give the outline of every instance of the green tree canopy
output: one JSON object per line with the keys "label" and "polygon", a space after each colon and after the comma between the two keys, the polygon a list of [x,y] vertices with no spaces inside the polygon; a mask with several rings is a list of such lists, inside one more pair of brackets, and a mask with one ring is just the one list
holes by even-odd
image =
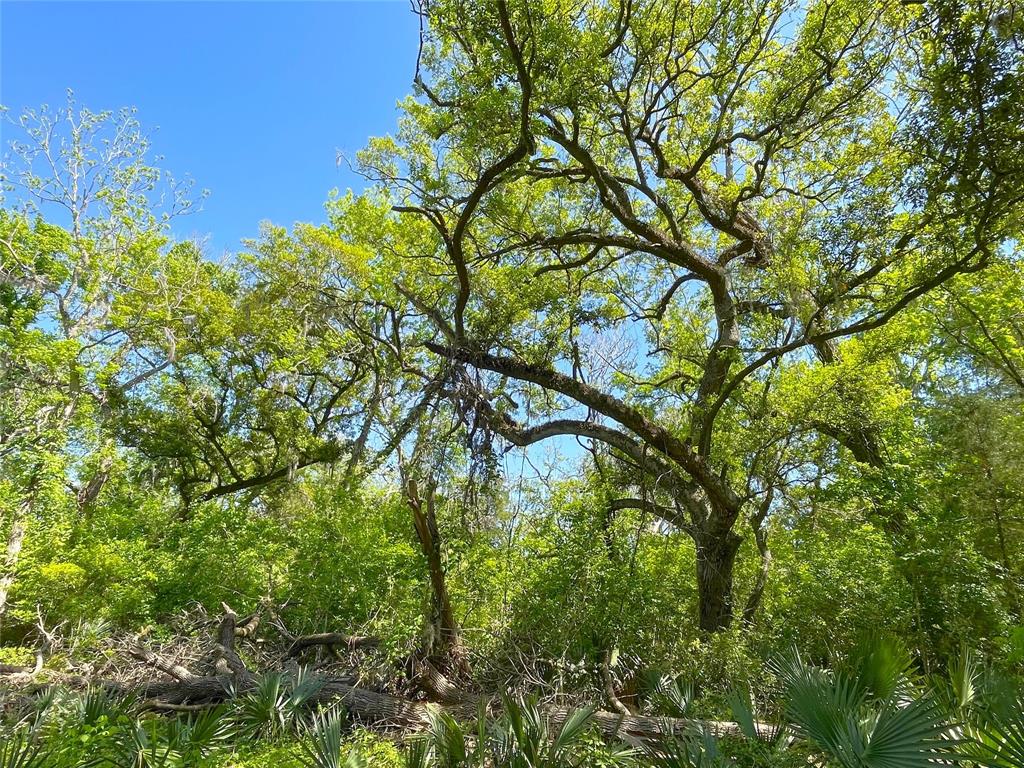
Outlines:
{"label": "green tree canopy", "polygon": [[476,429],[522,447],[553,437],[581,439],[614,460],[625,493],[611,507],[638,506],[690,534],[696,547],[701,626],[712,631],[729,625],[733,614],[732,572],[744,517],[759,536],[774,499],[814,460],[806,445],[825,434],[867,465],[884,466],[885,371],[867,374],[859,339],[957,275],[978,272],[1009,247],[1019,229],[1021,99],[1011,84],[1019,69],[1018,18],[991,4],[725,2],[426,4],[417,98],[407,102],[398,137],[373,141],[360,160],[392,210],[342,200],[338,226],[345,241],[373,252],[374,279],[401,325],[390,351],[434,380]]}

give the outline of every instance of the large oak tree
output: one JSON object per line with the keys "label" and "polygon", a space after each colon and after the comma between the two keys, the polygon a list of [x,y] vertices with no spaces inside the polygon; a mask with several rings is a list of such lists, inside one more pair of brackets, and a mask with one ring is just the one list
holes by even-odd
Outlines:
{"label": "large oak tree", "polygon": [[[733,568],[746,520],[768,565],[764,523],[775,499],[802,471],[801,442],[826,436],[867,466],[885,467],[884,437],[871,417],[871,381],[844,375],[844,348],[955,275],[981,270],[1014,234],[1020,190],[1020,95],[1012,86],[1020,60],[1015,18],[993,5],[821,2],[767,0],[477,3],[454,0],[426,3],[415,99],[409,99],[397,138],[376,140],[361,156],[362,168],[381,185],[376,197],[338,203],[334,227],[345,243],[366,250],[375,272],[365,283],[397,319],[387,351],[465,416],[474,433],[524,447],[549,439],[576,440],[615,461],[622,493],[609,510],[636,506],[693,537],[701,628],[712,631],[728,627],[734,615]],[[803,377],[822,390],[792,402]],[[885,522],[894,532],[903,524],[897,511]],[[763,581],[746,603],[752,615]]]}

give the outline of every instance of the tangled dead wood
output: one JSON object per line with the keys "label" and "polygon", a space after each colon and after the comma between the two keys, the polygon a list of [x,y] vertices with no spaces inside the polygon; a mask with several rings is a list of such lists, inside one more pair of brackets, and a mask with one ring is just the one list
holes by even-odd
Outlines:
{"label": "tangled dead wood", "polygon": [[[224,605],[224,612],[216,627],[212,644],[194,669],[149,648],[137,637],[126,652],[133,659],[161,674],[160,680],[147,676],[121,680],[68,676],[63,681],[73,685],[92,685],[139,697],[142,708],[156,711],[187,712],[206,709],[253,690],[260,676],[271,673],[285,673],[297,669],[296,659],[316,648],[370,651],[380,646],[377,638],[333,632],[287,637],[289,645],[276,661],[259,670],[249,669],[236,646],[239,639],[253,640],[260,621],[254,616],[241,621],[231,607]],[[446,712],[461,720],[475,719],[481,710],[493,717],[500,709],[500,697],[471,692],[458,686],[427,660],[416,661],[415,687],[408,697],[377,690],[360,681],[358,674],[318,669],[319,686],[309,703],[311,707],[341,705],[354,721],[370,726],[409,732],[421,731],[429,725],[432,712]],[[734,722],[674,719],[598,710],[593,715],[593,722],[608,738],[656,739],[667,731],[699,726],[717,735],[740,733],[740,726]],[[544,709],[555,724],[562,722],[572,714],[574,708],[550,704]],[[758,730],[768,736],[774,727],[757,723]]]}

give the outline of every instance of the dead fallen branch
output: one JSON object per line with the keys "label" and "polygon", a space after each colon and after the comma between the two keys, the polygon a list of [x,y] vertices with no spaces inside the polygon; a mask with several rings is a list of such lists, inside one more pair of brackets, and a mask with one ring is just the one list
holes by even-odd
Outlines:
{"label": "dead fallen branch", "polygon": [[[98,685],[113,691],[138,697],[144,710],[173,713],[194,712],[215,706],[254,689],[260,675],[295,670],[294,658],[310,647],[331,647],[371,649],[379,646],[377,638],[331,633],[291,637],[289,649],[282,657],[285,666],[251,671],[236,648],[236,638],[251,638],[259,622],[251,618],[241,623],[230,606],[224,605],[224,614],[216,626],[216,637],[207,658],[184,666],[144,646],[137,636],[126,654],[163,675],[164,679],[92,680],[77,677],[64,682],[77,685]],[[417,700],[365,687],[356,675],[320,674],[318,692],[308,701],[311,707],[341,705],[353,720],[366,725],[409,732],[421,731],[429,725],[432,712],[446,712],[460,720],[474,720],[481,711],[495,717],[501,710],[501,697],[469,692],[459,687],[428,661],[420,661],[416,671],[416,685],[428,700]],[[671,731],[701,728],[716,735],[741,733],[738,723],[665,718],[598,710],[593,715],[593,722],[608,739],[654,740]],[[569,707],[550,705],[543,708],[555,724],[563,722],[575,711]],[[759,733],[770,736],[775,727],[757,723]]]}
{"label": "dead fallen branch", "polygon": [[360,649],[373,649],[379,647],[380,642],[378,638],[367,636],[353,636],[335,632],[312,634],[297,637],[292,643],[287,653],[287,658],[295,658],[308,648],[319,646],[329,647],[329,649],[344,648],[350,651]]}
{"label": "dead fallen branch", "polygon": [[159,656],[140,644],[136,644],[128,651],[132,656],[142,662],[178,680],[184,681],[193,679],[197,676],[187,669],[177,664],[168,661]]}

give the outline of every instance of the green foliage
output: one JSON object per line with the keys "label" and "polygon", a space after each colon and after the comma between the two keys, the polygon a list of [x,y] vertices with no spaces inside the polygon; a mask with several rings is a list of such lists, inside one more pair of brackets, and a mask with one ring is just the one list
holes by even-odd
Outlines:
{"label": "green foliage", "polygon": [[[245,733],[253,737],[270,741],[298,732],[308,716],[311,703],[323,684],[323,680],[308,670],[300,668],[296,674],[267,673],[256,680],[252,690],[243,694],[237,699],[233,715],[238,727]],[[340,734],[340,723],[334,723]]]}
{"label": "green foliage", "polygon": [[[326,626],[365,627],[367,633],[380,635],[387,644],[386,652],[398,654],[420,629],[423,599],[424,567],[417,550],[408,509],[399,495],[369,488],[362,492],[343,482],[318,477],[303,485],[303,493],[282,504],[287,521],[289,555],[276,561],[285,567],[280,577],[287,580],[287,594],[303,595],[309,607],[302,613],[292,613],[291,625],[298,631],[317,632]],[[388,611],[380,611],[382,605],[388,605]]]}
{"label": "green foliage", "polygon": [[393,740],[368,730],[357,729],[347,737],[346,743],[350,754],[354,753],[359,754],[370,768],[403,768],[403,756],[397,743]]}
{"label": "green foliage", "polygon": [[302,749],[298,742],[269,744],[261,743],[245,745],[237,745],[230,753],[219,756],[209,761],[210,768],[303,768],[301,761]]}
{"label": "green foliage", "polygon": [[1021,765],[1024,760],[1024,699],[1018,698],[1007,706],[984,712],[979,718],[980,724],[967,731],[976,743],[969,746],[969,752],[981,762],[994,768],[1008,768]]}
{"label": "green foliage", "polygon": [[514,586],[511,622],[512,639],[539,645],[544,655],[593,665],[605,650],[616,647],[643,654],[647,663],[659,662],[693,638],[678,636],[681,617],[694,605],[695,595],[689,573],[693,562],[693,546],[684,536],[645,536],[642,516],[623,512],[610,520],[601,495],[573,483],[558,487],[555,494],[547,500],[545,512],[524,534],[522,548],[511,562],[513,571],[506,576]]}
{"label": "green foliage", "polygon": [[221,713],[213,711],[185,720],[164,720],[158,719],[138,720],[132,726],[122,729],[115,740],[114,748],[105,761],[117,768],[184,768],[191,765],[201,765],[210,754],[232,737],[227,723],[221,719]]}
{"label": "green foliage", "polygon": [[70,762],[65,761],[61,765],[61,758],[46,750],[43,746],[34,742],[28,734],[22,732],[10,735],[5,735],[3,741],[0,745],[0,765],[4,768],[43,768],[47,766],[51,768],[61,768],[65,765],[70,766]]}
{"label": "green foliage", "polygon": [[5,646],[0,648],[0,664],[5,664],[17,666],[22,666],[31,664],[33,660],[33,652],[31,648],[16,646]]}
{"label": "green foliage", "polygon": [[719,741],[719,748],[723,754],[729,757],[737,768],[805,768],[813,759],[806,745],[798,742],[787,744],[768,744],[761,740],[747,738],[721,737]]}
{"label": "green foliage", "polygon": [[684,718],[690,714],[690,710],[694,697],[694,690],[692,682],[665,674],[657,674],[654,680],[647,683],[649,690],[648,698],[654,710],[671,717]]}
{"label": "green foliage", "polygon": [[[149,139],[133,112],[28,111],[14,121],[0,187],[0,663],[22,666],[53,650],[41,675],[107,668],[110,634],[168,636],[182,611],[271,611],[283,635],[336,630],[380,638],[369,680],[438,645],[439,607],[451,604],[453,640],[484,691],[525,684],[577,701],[619,698],[659,716],[733,718],[743,736],[716,740],[708,730],[673,733],[641,755],[598,739],[589,707],[553,714],[534,699],[505,699],[500,718],[467,724],[433,711],[429,732],[404,747],[345,729],[340,710],[314,711],[321,684],[311,673],[262,675],[226,707],[186,717],[158,717],[104,691],[50,691],[2,726],[0,766],[231,766],[556,768],[617,765],[787,767],[812,758],[840,768],[910,767],[960,759],[999,767],[1024,764],[1024,274],[1021,257],[1024,140],[1021,9],[1004,0],[864,4],[855,0],[635,0],[627,2],[426,2],[417,81],[393,137],[371,139],[358,160],[372,187],[330,197],[325,222],[262,227],[242,252],[213,261],[198,243],[174,241],[173,218],[194,208],[188,188],[151,164]],[[436,490],[436,531],[412,520],[409,479]],[[901,637],[907,649],[861,637]]]}
{"label": "green foliage", "polygon": [[344,714],[342,710],[335,708],[330,710],[316,714],[307,741],[302,744],[306,754],[303,764],[306,768],[367,768],[370,764],[356,748],[350,748],[342,752]]}
{"label": "green foliage", "polygon": [[734,765],[733,761],[724,755],[720,750],[717,739],[705,732],[693,734],[666,734],[664,740],[648,746],[646,753],[652,764],[658,768],[727,768]]}
{"label": "green foliage", "polygon": [[535,700],[517,701],[507,699],[503,702],[504,715],[491,736],[491,748],[495,765],[504,768],[524,768],[529,765],[538,768],[569,768],[585,764],[587,757],[583,744],[594,711],[587,709],[578,709],[570,711],[558,726],[552,722],[550,716],[542,711]]}
{"label": "green foliage", "polygon": [[909,661],[898,648],[886,643],[873,643],[854,656],[849,667],[828,671],[808,665],[797,654],[775,666],[786,691],[786,714],[799,734],[828,755],[829,760],[842,768],[895,768],[899,766],[930,766],[937,760],[954,753],[956,745],[950,738],[946,714],[934,698],[926,694],[907,701],[905,697],[909,692]]}
{"label": "green foliage", "polygon": [[598,766],[605,768],[631,764],[633,751],[624,747],[608,746],[592,738],[592,708],[573,709],[559,713],[557,717],[543,710],[535,699],[517,700],[504,696],[500,718],[488,723],[486,710],[482,708],[473,730],[467,730],[447,712],[431,712],[429,731],[424,736],[413,738],[406,747],[405,762],[407,768],[450,768],[573,768],[577,766]]}

